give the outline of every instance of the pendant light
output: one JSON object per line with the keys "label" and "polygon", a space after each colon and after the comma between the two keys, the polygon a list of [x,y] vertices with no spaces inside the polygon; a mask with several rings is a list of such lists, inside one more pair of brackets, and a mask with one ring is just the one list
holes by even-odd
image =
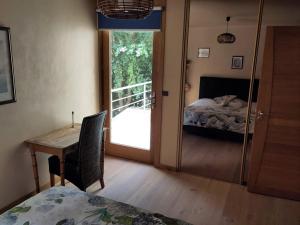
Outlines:
{"label": "pendant light", "polygon": [[231,44],[235,42],[236,40],[236,38],[234,34],[228,32],[228,28],[231,17],[226,17],[227,28],[226,32],[219,35],[217,39],[217,41],[221,44]]}
{"label": "pendant light", "polygon": [[153,8],[153,0],[97,0],[97,12],[100,12],[105,16],[109,18],[118,19],[143,19],[148,16],[152,12]]}

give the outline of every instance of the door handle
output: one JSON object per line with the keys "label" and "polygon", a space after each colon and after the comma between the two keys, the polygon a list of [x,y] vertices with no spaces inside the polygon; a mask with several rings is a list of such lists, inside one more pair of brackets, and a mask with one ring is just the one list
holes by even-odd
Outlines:
{"label": "door handle", "polygon": [[264,118],[264,113],[263,112],[259,110],[257,113],[257,117],[256,115],[257,120],[260,120]]}

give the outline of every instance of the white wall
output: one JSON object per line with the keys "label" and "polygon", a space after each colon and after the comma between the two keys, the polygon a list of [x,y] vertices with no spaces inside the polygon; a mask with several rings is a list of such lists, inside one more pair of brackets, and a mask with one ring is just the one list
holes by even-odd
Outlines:
{"label": "white wall", "polygon": [[[78,122],[82,120],[83,116],[95,113],[99,111],[98,68],[98,39],[96,27],[95,0],[50,0],[28,0],[24,1],[12,0],[0,0],[0,24],[11,28],[17,98],[16,104],[0,105],[0,208],[12,202],[34,190],[34,182],[29,151],[23,143],[25,140],[71,123],[71,111],[75,110],[75,117]],[[42,155],[38,159],[41,184],[49,181],[47,157]]]}

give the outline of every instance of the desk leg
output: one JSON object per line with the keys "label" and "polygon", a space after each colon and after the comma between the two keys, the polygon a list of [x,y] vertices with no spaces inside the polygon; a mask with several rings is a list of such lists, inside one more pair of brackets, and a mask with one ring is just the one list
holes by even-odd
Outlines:
{"label": "desk leg", "polygon": [[61,184],[63,186],[65,186],[64,170],[65,162],[64,155],[63,155],[59,157],[60,161],[60,170]]}
{"label": "desk leg", "polygon": [[39,193],[40,192],[39,179],[38,170],[36,156],[35,150],[31,149],[30,148],[31,153],[32,163],[33,172],[35,181],[36,189],[36,193]]}

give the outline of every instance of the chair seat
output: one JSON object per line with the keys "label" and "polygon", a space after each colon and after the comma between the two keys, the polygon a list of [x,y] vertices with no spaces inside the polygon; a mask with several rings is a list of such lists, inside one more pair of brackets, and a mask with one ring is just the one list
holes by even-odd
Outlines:
{"label": "chair seat", "polygon": [[[69,153],[65,156],[65,160],[64,167],[65,165],[64,173],[65,179],[69,180],[72,183],[79,187],[79,188],[82,187],[81,179],[79,171],[78,157],[78,151],[74,151]],[[49,171],[52,175],[53,174],[60,176],[60,161],[58,157],[56,156],[52,156],[48,158],[49,166]]]}

